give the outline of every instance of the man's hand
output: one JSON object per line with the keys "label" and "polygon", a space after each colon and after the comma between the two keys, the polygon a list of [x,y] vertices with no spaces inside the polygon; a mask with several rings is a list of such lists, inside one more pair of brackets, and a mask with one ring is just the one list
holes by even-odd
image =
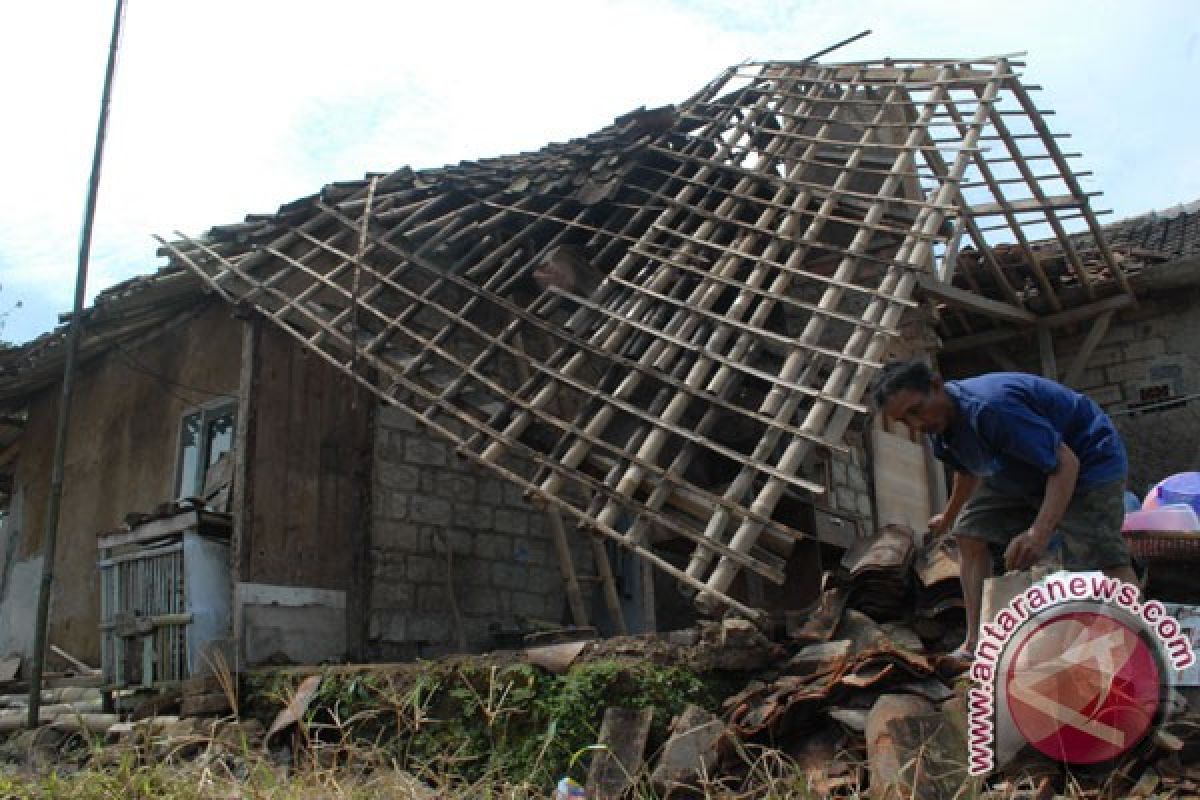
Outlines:
{"label": "man's hand", "polygon": [[929,519],[928,526],[931,535],[935,538],[943,536],[949,529],[953,522],[954,518],[945,513],[938,513]]}
{"label": "man's hand", "polygon": [[1046,552],[1050,537],[1030,528],[1012,539],[1005,551],[1005,562],[1007,570],[1021,570],[1029,568],[1038,562]]}

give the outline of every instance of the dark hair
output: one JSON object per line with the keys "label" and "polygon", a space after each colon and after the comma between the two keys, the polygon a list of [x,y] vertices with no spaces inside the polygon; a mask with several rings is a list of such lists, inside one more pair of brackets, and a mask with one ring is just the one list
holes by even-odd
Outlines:
{"label": "dark hair", "polygon": [[930,391],[934,374],[928,365],[922,361],[893,361],[883,366],[872,389],[872,398],[877,408],[882,408],[891,397],[903,390],[910,390],[924,394]]}

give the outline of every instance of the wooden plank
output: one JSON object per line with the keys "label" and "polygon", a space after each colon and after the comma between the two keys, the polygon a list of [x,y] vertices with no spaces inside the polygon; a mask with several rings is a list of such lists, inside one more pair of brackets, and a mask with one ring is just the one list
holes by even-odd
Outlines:
{"label": "wooden plank", "polygon": [[1050,327],[1038,327],[1038,342],[1042,373],[1043,377],[1053,380],[1057,380],[1057,367],[1053,339]]}
{"label": "wooden plank", "polygon": [[264,328],[260,341],[260,373],[256,383],[257,407],[271,412],[257,414],[255,420],[254,460],[249,467],[253,498],[251,522],[244,545],[245,563],[243,582],[272,584],[281,582],[270,562],[286,552],[286,542],[283,527],[286,511],[287,447],[289,431],[286,387],[291,383],[292,362],[289,356],[290,344],[286,336],[273,328]]}
{"label": "wooden plank", "polygon": [[975,205],[968,208],[969,213],[975,216],[981,216],[1002,215],[1009,212],[1016,213],[1025,213],[1064,209],[1074,209],[1080,207],[1081,201],[1072,195],[1051,196],[1041,199],[1034,197]]}
{"label": "wooden plank", "polygon": [[1019,307],[985,297],[966,290],[955,287],[940,281],[932,274],[920,273],[917,277],[918,286],[927,294],[964,309],[1015,324],[1032,325],[1038,321],[1037,315]]}
{"label": "wooden plank", "polygon": [[[333,540],[349,541],[349,583],[346,602],[347,618],[347,642],[349,654],[361,662],[366,657],[371,581],[370,528],[364,519],[364,501],[366,493],[370,491],[373,423],[377,413],[367,414],[363,404],[375,402],[371,394],[356,400],[351,395],[352,381],[339,374],[329,390],[342,399],[342,426],[337,439],[343,443],[340,452],[343,462],[336,481],[338,531]],[[346,410],[346,403],[351,403],[350,410]]]}
{"label": "wooden plank", "polygon": [[1067,371],[1063,381],[1067,386],[1076,386],[1095,350],[1107,332],[1115,312],[1110,310],[1103,313],[1094,321],[1085,339]]}
{"label": "wooden plank", "polygon": [[873,472],[877,521],[879,525],[896,524],[907,526],[920,538],[927,529],[932,513],[925,447],[903,436],[872,428]]}
{"label": "wooden plank", "polygon": [[[1108,311],[1118,311],[1136,304],[1134,298],[1129,295],[1121,294],[1079,307],[1040,317],[1037,323],[1039,327],[1054,328],[1085,321]],[[971,350],[991,344],[998,344],[1027,334],[1029,331],[1010,328],[1004,328],[973,335],[947,340],[942,347],[942,353],[952,353]]]}
{"label": "wooden plank", "polygon": [[97,548],[106,549],[128,544],[156,539],[199,526],[199,514],[195,511],[189,511],[169,517],[150,521],[126,533],[109,534],[97,537]]}
{"label": "wooden plank", "polygon": [[589,770],[587,782],[587,796],[599,800],[616,800],[625,796],[641,773],[646,745],[654,715],[654,708],[626,709],[612,707],[605,711],[597,741],[601,748],[595,751]]}

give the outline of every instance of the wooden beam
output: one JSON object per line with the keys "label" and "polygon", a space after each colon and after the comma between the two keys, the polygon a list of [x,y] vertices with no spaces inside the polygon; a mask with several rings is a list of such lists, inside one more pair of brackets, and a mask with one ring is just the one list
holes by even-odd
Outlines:
{"label": "wooden beam", "polygon": [[1001,215],[1009,211],[1016,213],[1036,212],[1054,209],[1071,209],[1080,207],[1080,202],[1076,197],[1069,195],[1048,197],[1043,201],[1036,198],[1025,198],[1000,202],[985,203],[969,207],[968,211],[974,216]]}
{"label": "wooden beam", "polygon": [[[1130,295],[1120,294],[1086,305],[1042,317],[1037,322],[1037,327],[1054,328],[1069,324],[1086,321],[1108,311],[1118,311],[1135,304],[1134,298]],[[1012,328],[1002,328],[947,341],[942,348],[942,352],[947,353],[961,352],[1007,341],[1028,333],[1031,331]]]}
{"label": "wooden beam", "polygon": [[1035,325],[1038,321],[1038,316],[1027,310],[943,283],[931,274],[924,273],[917,275],[917,283],[925,293],[958,307],[1008,322],[1026,325]]}
{"label": "wooden beam", "polygon": [[17,458],[20,453],[22,440],[19,438],[0,450],[0,467],[6,466]]}
{"label": "wooden beam", "polygon": [[1003,369],[1010,372],[1017,372],[1021,371],[1019,365],[1012,359],[995,345],[984,348],[984,351],[995,363]]}
{"label": "wooden beam", "polygon": [[1073,387],[1079,380],[1096,348],[1107,332],[1115,312],[1110,310],[1103,313],[1098,317],[1089,331],[1080,349],[1075,356],[1064,378],[1063,383]]}
{"label": "wooden beam", "polygon": [[253,450],[256,438],[259,375],[258,362],[261,350],[262,323],[259,315],[255,314],[244,320],[242,328],[233,469],[234,473],[231,501],[232,530],[229,557],[230,561],[232,622],[231,629],[238,655],[242,655],[242,611],[237,588],[244,571],[243,553],[248,551],[248,529],[251,525],[253,502],[254,454]]}
{"label": "wooden beam", "polygon": [[1050,327],[1040,326],[1038,330],[1038,341],[1042,372],[1043,376],[1051,380],[1057,380],[1057,367],[1052,336]]}

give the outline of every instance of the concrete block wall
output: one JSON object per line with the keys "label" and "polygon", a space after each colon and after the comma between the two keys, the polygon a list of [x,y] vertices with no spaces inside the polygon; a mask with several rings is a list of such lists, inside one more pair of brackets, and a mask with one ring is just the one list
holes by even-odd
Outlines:
{"label": "concrete block wall", "polygon": [[875,531],[874,515],[870,483],[870,472],[864,449],[856,436],[850,434],[847,439],[851,449],[846,453],[831,452],[830,457],[830,473],[831,487],[829,497],[829,508],[843,516],[860,518],[864,534]]}
{"label": "concrete block wall", "polygon": [[[1130,460],[1129,487],[1141,493],[1163,477],[1177,472],[1200,469],[1200,400],[1194,399],[1147,411],[1140,408],[1156,399],[1186,398],[1200,392],[1200,312],[1200,287],[1139,298],[1139,307],[1117,314],[1074,387],[1092,398],[1111,415],[1126,444]],[[1000,369],[983,354],[963,354],[942,362],[948,373],[956,376]],[[1060,374],[1068,371],[1089,329],[1086,325],[1072,335],[1055,338],[1055,356]],[[1008,344],[1002,350],[1022,368],[1040,374],[1036,344]]]}
{"label": "concrete block wall", "polygon": [[[495,649],[494,627],[512,631],[527,619],[564,623],[565,597],[557,555],[544,522],[544,514],[526,503],[519,487],[456,457],[450,444],[419,430],[410,417],[395,407],[381,407],[377,416],[375,435],[371,531],[371,580],[367,645],[373,658],[398,660],[435,655],[458,649],[452,598],[457,607],[470,651]],[[590,547],[567,522],[577,573],[591,574]]]}

